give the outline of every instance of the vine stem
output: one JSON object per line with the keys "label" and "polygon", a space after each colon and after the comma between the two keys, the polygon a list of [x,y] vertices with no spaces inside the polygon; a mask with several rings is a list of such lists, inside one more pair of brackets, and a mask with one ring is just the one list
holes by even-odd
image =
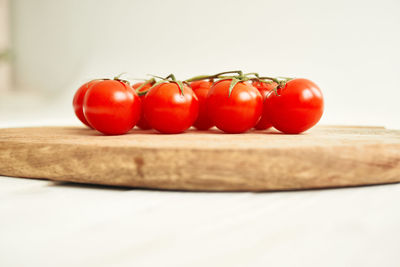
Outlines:
{"label": "vine stem", "polygon": [[120,78],[122,77],[120,76],[127,74],[127,72],[123,72],[118,75],[114,77],[114,80],[122,80]]}
{"label": "vine stem", "polygon": [[198,75],[200,76],[196,76],[189,79],[185,80],[185,82],[190,82],[202,80],[208,79],[212,79],[210,78],[211,76],[209,75]]}
{"label": "vine stem", "polygon": [[[123,72],[118,75],[113,77],[115,78],[111,79],[125,84],[126,84],[130,86],[130,82],[129,81],[125,79],[121,79],[121,76],[127,74],[127,72]],[[104,80],[112,80],[107,78],[105,79],[101,79]]]}
{"label": "vine stem", "polygon": [[150,88],[147,90],[142,92],[141,89],[145,86],[149,84],[153,85],[156,81],[154,78],[150,78],[152,79],[147,80],[136,89],[136,92],[139,96],[144,95],[147,93]]}
{"label": "vine stem", "polygon": [[170,79],[168,78],[172,79],[172,81],[176,82],[177,81],[174,74],[170,73],[172,74],[170,74],[164,79]]}
{"label": "vine stem", "polygon": [[186,83],[186,81],[182,82],[182,81],[176,79],[175,75],[171,73],[172,74],[170,74],[164,78],[165,77],[155,76],[157,75],[147,74],[155,78],[157,78],[161,80],[159,81],[154,83],[146,92],[150,90],[154,87],[162,83],[166,82],[170,82],[175,83],[177,84],[182,96],[184,95],[183,88],[184,88],[184,84],[182,83]]}
{"label": "vine stem", "polygon": [[221,78],[221,76],[225,74],[229,74],[236,73],[239,77],[243,77],[243,72],[240,70],[233,70],[235,71],[230,71],[222,72],[212,75],[201,75],[190,78],[184,81],[185,82],[190,82],[202,80],[209,79],[214,79]]}
{"label": "vine stem", "polygon": [[[143,84],[135,90],[141,95],[147,93],[147,91],[160,84],[165,82],[169,82],[176,83],[180,90],[182,95],[184,94],[183,91],[184,84],[188,84],[191,82],[203,80],[209,80],[214,82],[214,79],[225,80],[232,80],[229,89],[229,97],[237,83],[241,82],[250,81],[258,81],[264,83],[276,83],[277,85],[274,90],[281,88],[289,81],[294,78],[282,77],[277,77],[261,76],[256,72],[244,73],[240,70],[235,70],[229,71],[222,72],[212,75],[200,75],[187,79],[183,81],[177,80],[174,74],[169,74],[168,76],[164,77],[148,74],[154,78],[148,80]],[[144,92],[139,91],[147,84],[153,84],[150,88]],[[122,74],[114,78],[118,79]],[[160,81],[156,81],[155,79],[160,79]],[[226,75],[230,73],[232,75]]]}
{"label": "vine stem", "polygon": [[283,79],[287,81],[289,81],[295,78],[287,77],[278,76],[277,78],[279,78]]}
{"label": "vine stem", "polygon": [[[282,77],[276,77],[278,78],[265,76],[260,77],[260,75],[256,72],[243,73],[241,70],[236,70],[232,71],[221,72],[213,75],[201,75],[190,78],[183,82],[189,83],[190,82],[209,79],[210,80],[218,79],[223,80],[231,80],[229,88],[229,97],[237,83],[247,81],[257,81],[270,84],[275,83],[277,84],[273,91],[277,92],[277,89],[282,87],[292,78]],[[228,76],[225,74],[233,74]],[[280,80],[279,78],[283,79],[285,80]]]}
{"label": "vine stem", "polygon": [[259,77],[259,79],[266,80],[264,79],[270,80],[277,83],[278,85],[280,82],[277,78],[262,76],[264,77]]}
{"label": "vine stem", "polygon": [[248,76],[253,75],[257,78],[259,78],[259,74],[255,72],[250,72],[252,73],[248,73],[244,74],[244,76]]}

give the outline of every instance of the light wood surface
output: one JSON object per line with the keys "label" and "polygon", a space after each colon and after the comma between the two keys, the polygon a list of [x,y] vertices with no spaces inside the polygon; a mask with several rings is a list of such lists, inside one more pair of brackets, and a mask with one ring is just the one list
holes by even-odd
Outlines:
{"label": "light wood surface", "polygon": [[35,178],[44,178],[54,180],[131,187],[204,191],[259,191],[352,186],[370,184],[392,183],[400,181],[400,131],[388,130],[378,127],[335,127],[317,127],[302,135],[285,135],[272,131],[234,135],[224,134],[218,131],[201,132],[191,131],[178,135],[164,135],[149,131],[133,130],[130,134],[119,136],[104,136],[86,128],[74,127],[52,127],[0,129],[0,175]]}

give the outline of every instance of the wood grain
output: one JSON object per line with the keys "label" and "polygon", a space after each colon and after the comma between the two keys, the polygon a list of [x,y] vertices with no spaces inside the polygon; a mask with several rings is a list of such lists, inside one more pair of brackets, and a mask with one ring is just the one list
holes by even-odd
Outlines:
{"label": "wood grain", "polygon": [[173,135],[164,135],[149,131],[133,130],[130,134],[119,136],[104,136],[86,128],[74,127],[49,127],[0,129],[0,175],[17,177],[40,178],[63,181],[146,188],[204,191],[258,191],[337,187],[400,182],[400,131],[388,130],[378,127],[324,127],[320,126],[300,135],[285,135],[274,131],[254,132],[236,135],[224,134],[216,130],[205,132],[189,131],[185,134]]}

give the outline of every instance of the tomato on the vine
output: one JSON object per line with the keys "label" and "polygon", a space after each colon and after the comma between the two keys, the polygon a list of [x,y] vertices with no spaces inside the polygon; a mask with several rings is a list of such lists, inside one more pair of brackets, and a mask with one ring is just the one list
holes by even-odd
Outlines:
{"label": "tomato on the vine", "polygon": [[91,128],[93,127],[87,122],[87,121],[84,115],[83,110],[83,105],[84,97],[88,89],[93,85],[103,80],[92,80],[82,85],[76,92],[73,99],[73,105],[74,111],[78,119],[87,126]]}
{"label": "tomato on the vine", "polygon": [[[265,105],[265,100],[269,92],[273,90],[277,87],[277,83],[273,82],[269,83],[259,81],[255,81],[251,84],[256,88],[257,88],[263,97],[263,105]],[[271,127],[272,127],[272,125],[268,117],[263,115],[261,115],[261,117],[259,121],[254,127],[255,129],[260,130],[265,130]]]}
{"label": "tomato on the vine", "polygon": [[255,126],[259,119],[262,112],[263,100],[259,91],[249,83],[245,82],[238,82],[233,88],[230,95],[229,89],[232,81],[230,78],[226,80],[221,80],[215,83],[211,88],[208,94],[207,101],[207,107],[209,116],[218,129],[228,133],[243,133]]}
{"label": "tomato on the vine", "polygon": [[174,134],[183,132],[193,125],[194,121],[197,119],[199,106],[197,97],[191,88],[185,85],[182,88],[182,92],[177,82],[164,82],[150,89],[147,93],[144,99],[144,114],[146,119],[152,128],[162,133]]}
{"label": "tomato on the vine", "polygon": [[211,119],[209,118],[207,110],[206,101],[207,96],[210,89],[213,84],[213,82],[206,80],[201,80],[199,81],[195,81],[190,83],[190,85],[192,89],[198,98],[199,102],[199,113],[197,119],[194,123],[193,126],[199,130],[207,130],[212,127],[214,126],[214,125]]}
{"label": "tomato on the vine", "polygon": [[310,80],[297,78],[289,81],[281,88],[278,88],[276,93],[271,91],[266,98],[263,112],[263,116],[268,117],[274,128],[284,133],[293,134],[297,134],[306,131],[317,123],[320,119],[323,113],[324,104],[322,94],[320,88]]}
{"label": "tomato on the vine", "polygon": [[124,134],[133,128],[140,118],[141,109],[141,105],[139,97],[133,88],[125,82],[120,80],[104,80],[95,84],[88,89],[85,95],[83,105],[83,111],[86,119],[93,128],[105,134],[110,135]]}
{"label": "tomato on the vine", "polygon": [[[145,94],[141,95],[139,95],[140,98],[142,103],[141,108],[141,114],[140,119],[136,125],[138,127],[142,129],[143,130],[147,130],[151,129],[151,127],[149,123],[147,121],[144,115],[144,107],[143,103],[145,96]],[[140,92],[144,92],[151,88],[152,84],[150,83],[146,84],[140,89]],[[141,86],[145,82],[140,82],[132,85],[133,88],[136,89]]]}

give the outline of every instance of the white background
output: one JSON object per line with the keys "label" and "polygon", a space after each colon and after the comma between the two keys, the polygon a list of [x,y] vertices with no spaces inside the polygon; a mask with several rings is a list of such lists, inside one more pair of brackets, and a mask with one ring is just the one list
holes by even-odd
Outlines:
{"label": "white background", "polygon": [[[310,0],[300,1],[289,0],[275,1],[221,1],[217,0],[187,1],[136,1],[120,0],[112,1],[76,0],[64,1],[42,0],[11,0],[12,22],[12,39],[14,44],[17,89],[30,91],[28,96],[19,94],[15,97],[3,94],[0,111],[3,126],[13,126],[20,117],[34,124],[38,115],[42,119],[35,124],[55,123],[77,123],[71,108],[72,93],[85,81],[99,77],[110,77],[121,72],[129,72],[128,77],[144,77],[148,73],[164,75],[172,72],[182,79],[198,74],[209,73],[235,69],[260,72],[264,74],[310,78],[322,88],[326,103],[326,109],[321,124],[382,125],[391,128],[400,128],[400,88],[398,78],[400,71],[400,0],[352,1],[347,0],[325,1]],[[20,110],[19,115],[14,115],[16,110]]]}

